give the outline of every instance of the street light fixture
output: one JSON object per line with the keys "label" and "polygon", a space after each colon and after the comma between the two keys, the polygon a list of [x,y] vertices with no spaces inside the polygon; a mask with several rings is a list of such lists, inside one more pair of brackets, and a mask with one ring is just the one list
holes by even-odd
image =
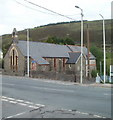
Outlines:
{"label": "street light fixture", "polygon": [[106,57],[105,44],[105,26],[104,17],[100,14],[98,14],[102,17],[103,21],[103,41],[104,53],[104,82],[105,84],[106,76]]}
{"label": "street light fixture", "polygon": [[83,71],[82,70],[83,66],[82,62],[83,62],[82,58],[83,52],[83,9],[82,9],[78,6],[74,6],[77,8],[81,10],[81,70],[80,74],[81,72],[80,77],[80,83],[82,84],[83,80],[82,76],[83,78]]}

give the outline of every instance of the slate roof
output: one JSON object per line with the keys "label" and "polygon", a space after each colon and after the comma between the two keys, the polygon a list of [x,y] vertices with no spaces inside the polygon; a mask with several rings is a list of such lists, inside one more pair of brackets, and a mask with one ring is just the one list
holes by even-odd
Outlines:
{"label": "slate roof", "polygon": [[[80,52],[81,51],[81,47],[79,46],[68,45],[68,47],[72,50],[70,51],[76,52]],[[83,47],[83,53],[86,57],[88,54],[88,49],[85,47]],[[96,59],[94,55],[90,52],[89,51],[90,57],[89,56],[90,60],[92,59]]]}
{"label": "slate roof", "polygon": [[[47,43],[37,42],[29,41],[29,45],[30,57],[34,59],[38,64],[49,64],[48,61],[45,60],[44,57],[49,58],[49,57],[52,58],[68,58],[70,59],[66,62],[68,63],[72,63],[76,62],[80,54],[80,51],[80,49],[81,51],[80,46],[64,45],[53,44]],[[18,42],[17,45],[18,47],[21,51],[24,56],[27,56],[27,43],[26,41],[22,41],[22,40]],[[83,54],[86,55],[87,55],[87,49],[85,46],[83,49]],[[95,59],[95,57],[90,53],[91,54],[90,59],[92,58]],[[69,53],[70,52],[74,52],[74,53]],[[78,52],[79,52],[79,53],[75,53],[76,52]]]}
{"label": "slate roof", "polygon": [[77,63],[77,62],[80,57],[81,53],[79,52],[70,52],[69,54],[70,58],[68,59],[66,63],[69,64],[73,64]]}
{"label": "slate roof", "polygon": [[[45,57],[50,57],[63,58],[61,57],[65,58],[69,58],[69,53],[68,55],[69,50],[65,45],[61,45],[53,44],[38,42],[31,42],[30,40],[29,45],[30,56],[39,64],[50,64],[44,59],[42,58]],[[17,45],[25,57],[26,55],[27,57],[27,42],[25,41],[19,41],[17,44]]]}

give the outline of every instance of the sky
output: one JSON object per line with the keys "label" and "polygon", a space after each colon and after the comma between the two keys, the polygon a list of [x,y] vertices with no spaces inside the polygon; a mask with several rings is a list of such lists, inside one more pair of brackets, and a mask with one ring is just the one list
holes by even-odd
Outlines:
{"label": "sky", "polygon": [[99,20],[103,19],[98,15],[101,14],[103,15],[105,19],[111,19],[111,3],[113,0],[27,0],[44,7],[69,17],[73,19],[68,19],[68,18],[57,15],[45,10],[31,4],[24,0],[0,0],[0,35],[9,34],[11,34],[13,30],[14,27],[15,29],[16,27],[17,31],[23,30],[29,28],[33,28],[41,25],[45,25],[50,23],[65,22],[75,20],[80,20],[81,18],[81,10],[76,8],[75,7],[75,6],[79,6],[82,10],[83,9],[84,18],[82,19],[87,20]]}

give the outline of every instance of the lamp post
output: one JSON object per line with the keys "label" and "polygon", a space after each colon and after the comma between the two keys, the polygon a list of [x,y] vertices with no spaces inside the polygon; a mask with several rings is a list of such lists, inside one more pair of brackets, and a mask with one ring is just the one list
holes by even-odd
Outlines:
{"label": "lamp post", "polygon": [[103,50],[104,54],[104,82],[105,84],[106,76],[106,57],[105,44],[105,26],[104,17],[100,14],[98,14],[102,17],[103,21],[103,42],[104,52]]}
{"label": "lamp post", "polygon": [[29,78],[29,29],[27,29],[27,75]]}
{"label": "lamp post", "polygon": [[83,77],[82,79],[83,75],[83,71],[82,70],[83,66],[82,62],[83,64],[82,54],[83,56],[83,9],[82,9],[78,6],[74,6],[77,8],[81,10],[81,66],[80,79],[80,81],[81,85],[83,81]]}

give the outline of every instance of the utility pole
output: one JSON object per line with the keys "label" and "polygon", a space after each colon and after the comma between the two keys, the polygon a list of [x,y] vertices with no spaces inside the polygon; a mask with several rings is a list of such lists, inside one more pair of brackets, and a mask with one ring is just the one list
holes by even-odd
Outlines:
{"label": "utility pole", "polygon": [[103,43],[104,51],[103,49],[104,55],[104,84],[106,80],[106,56],[105,43],[105,25],[104,18],[100,13],[101,18],[102,16],[103,22]]}
{"label": "utility pole", "polygon": [[29,78],[29,30],[27,28],[27,75]]}
{"label": "utility pole", "polygon": [[87,22],[87,55],[88,65],[87,63],[88,67],[87,71],[88,73],[88,81],[90,77],[90,56],[89,52],[90,50],[89,37],[89,27]]}
{"label": "utility pole", "polygon": [[82,9],[78,6],[74,6],[77,8],[81,10],[81,67],[80,78],[80,82],[82,85],[83,81],[83,9]]}

